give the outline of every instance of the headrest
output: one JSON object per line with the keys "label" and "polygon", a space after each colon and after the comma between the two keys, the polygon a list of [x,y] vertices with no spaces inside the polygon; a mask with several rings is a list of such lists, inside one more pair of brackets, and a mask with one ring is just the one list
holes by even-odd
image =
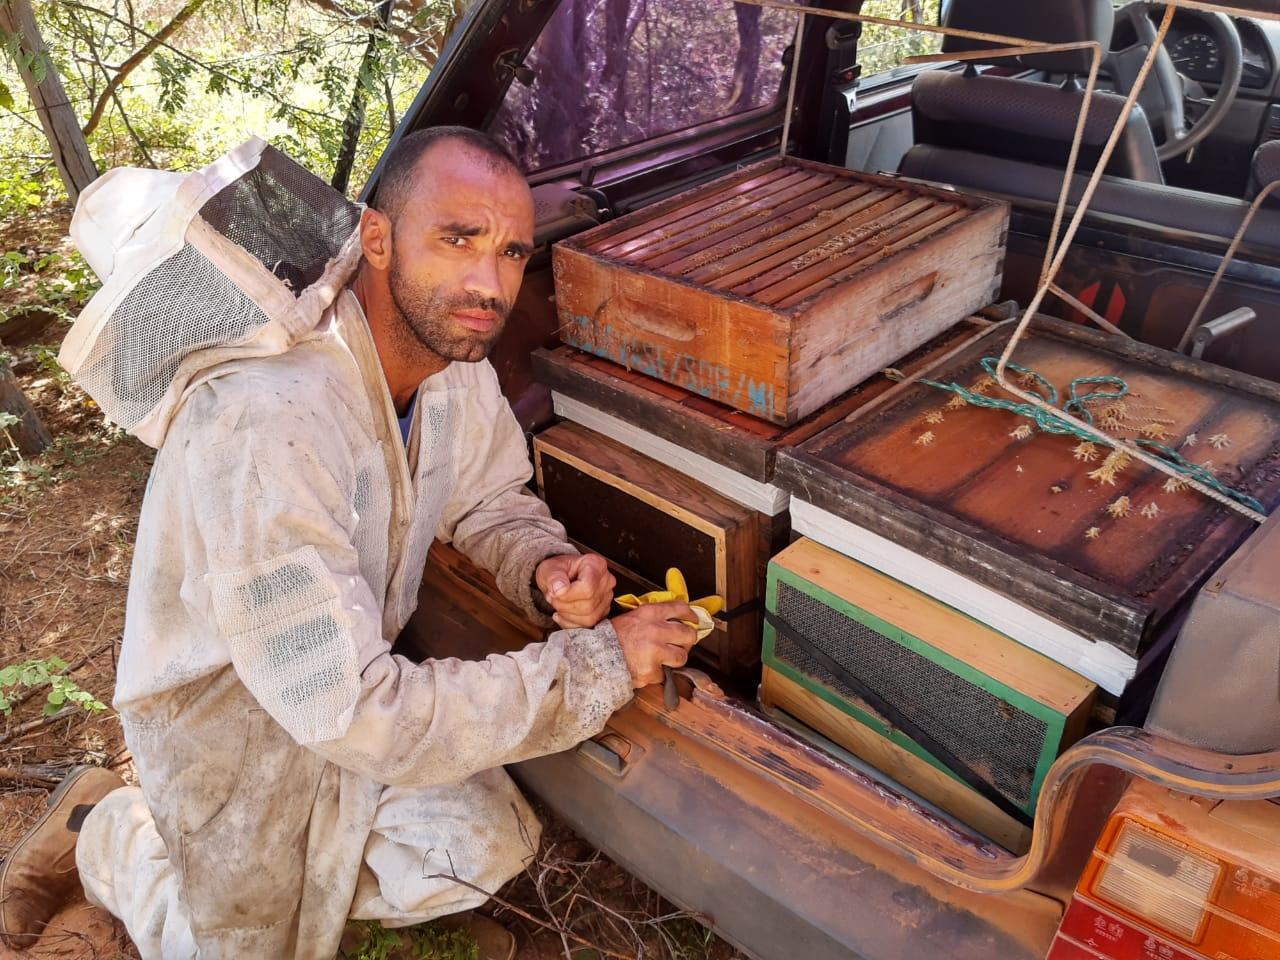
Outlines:
{"label": "headrest", "polygon": [[[1114,11],[1110,0],[955,0],[944,0],[941,16],[941,25],[972,31],[1053,43],[1064,43],[1097,40],[1105,52],[1110,43],[1114,22]],[[1082,50],[1015,58],[1018,65],[1055,73],[1088,74],[1091,62],[1090,51]],[[946,36],[942,46],[942,52],[962,52],[1003,46],[999,44]],[[1013,60],[993,59],[989,63],[1011,64]]]}

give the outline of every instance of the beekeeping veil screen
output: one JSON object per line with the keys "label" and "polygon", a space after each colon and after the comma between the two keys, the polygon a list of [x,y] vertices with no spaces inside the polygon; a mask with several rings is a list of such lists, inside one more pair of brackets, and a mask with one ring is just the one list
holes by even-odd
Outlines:
{"label": "beekeeping veil screen", "polygon": [[252,139],[196,173],[182,174],[122,167],[103,176],[81,194],[71,225],[71,237],[104,285],[83,310],[63,344],[59,360],[111,420],[152,446],[159,446],[186,387],[207,368],[228,360],[281,353],[312,331],[354,271],[360,256],[358,225],[362,209],[259,138]]}

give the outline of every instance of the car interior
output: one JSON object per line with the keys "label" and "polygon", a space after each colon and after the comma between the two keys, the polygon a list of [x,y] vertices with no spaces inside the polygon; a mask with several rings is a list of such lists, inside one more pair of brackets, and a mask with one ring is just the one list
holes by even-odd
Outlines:
{"label": "car interior", "polygon": [[[1275,176],[1279,148],[1267,137],[1280,134],[1280,105],[1276,105],[1276,52],[1280,31],[1265,29],[1260,22],[1195,10],[1179,10],[1136,108],[1125,126],[1092,207],[1096,212],[1193,233],[1232,237],[1250,197]],[[1019,65],[1035,70],[1030,75],[994,76],[973,72],[927,71],[911,86],[914,143],[896,167],[901,174],[1039,203],[1056,203],[1082,100],[1091,57],[1087,50],[1019,58]],[[1045,7],[1008,0],[953,0],[944,11],[944,23],[969,30],[1001,32],[1050,42],[1097,41],[1110,52],[1102,65],[1104,89],[1093,92],[1080,157],[1081,170],[1091,170],[1156,35],[1155,12],[1148,4],[1132,3],[1113,13],[1107,0]],[[1249,242],[1280,251],[1280,210],[1262,210]],[[981,45],[947,37],[942,51],[971,50]],[[1082,188],[1085,174],[1077,174],[1075,197]]]}

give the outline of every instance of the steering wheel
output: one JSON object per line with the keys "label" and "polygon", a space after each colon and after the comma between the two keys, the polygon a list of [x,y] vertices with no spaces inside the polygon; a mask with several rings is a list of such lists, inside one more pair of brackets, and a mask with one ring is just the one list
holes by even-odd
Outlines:
{"label": "steering wheel", "polygon": [[[1243,53],[1240,37],[1234,24],[1226,14],[1179,8],[1177,17],[1196,17],[1215,41],[1221,53],[1223,65],[1222,80],[1215,96],[1210,97],[1199,83],[1179,73],[1167,49],[1161,46],[1139,100],[1154,129],[1162,131],[1165,137],[1157,148],[1158,159],[1163,162],[1186,153],[1207,137],[1225,117],[1239,90],[1242,75]],[[1138,41],[1131,46],[1108,54],[1103,65],[1114,81],[1117,93],[1126,94],[1132,90],[1143,62],[1156,41],[1158,31],[1152,13],[1163,15],[1162,5],[1137,0],[1116,11],[1116,21],[1131,23]]]}

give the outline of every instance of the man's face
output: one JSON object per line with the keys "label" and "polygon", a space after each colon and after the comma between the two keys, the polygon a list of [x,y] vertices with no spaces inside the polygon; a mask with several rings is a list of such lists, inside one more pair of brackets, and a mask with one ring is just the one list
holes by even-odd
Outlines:
{"label": "man's face", "polygon": [[394,220],[389,279],[391,295],[413,334],[423,345],[447,361],[477,362],[485,357],[498,337],[516,297],[533,245],[534,211],[529,187],[519,175],[463,144],[449,140],[432,147],[419,161],[411,190]]}

